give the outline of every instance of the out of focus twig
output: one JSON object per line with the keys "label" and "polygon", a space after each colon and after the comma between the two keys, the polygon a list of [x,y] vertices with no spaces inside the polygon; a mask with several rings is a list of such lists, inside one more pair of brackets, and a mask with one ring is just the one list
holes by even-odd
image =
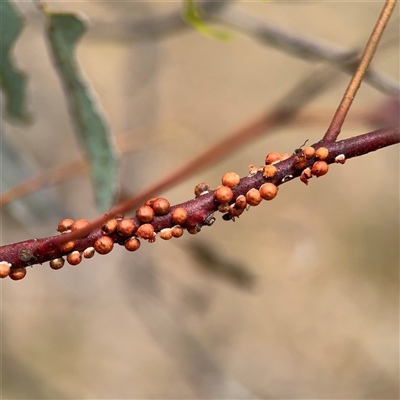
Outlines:
{"label": "out of focus twig", "polygon": [[[40,173],[20,182],[1,193],[0,200],[0,207],[1,207],[17,199],[49,186],[56,185],[68,180],[87,176],[89,171],[87,160],[82,157],[69,162],[55,165]],[[147,139],[144,139],[145,135],[141,138],[137,136],[133,139],[132,132],[127,132],[116,137],[118,147],[122,154],[126,155],[131,152],[148,149],[151,145],[160,144],[157,142],[151,142]]]}
{"label": "out of focus twig", "polygon": [[[327,44],[314,38],[308,37],[298,32],[291,33],[244,11],[237,7],[228,7],[218,11],[218,13],[211,12],[212,16],[218,20],[255,37],[255,38],[268,45],[293,54],[298,57],[310,60],[330,62],[348,74],[353,74],[354,70],[358,64],[360,59],[360,49],[346,50],[339,49],[333,45]],[[399,84],[388,77],[371,68],[364,76],[365,81],[379,90],[390,95],[399,95],[400,91]]]}
{"label": "out of focus twig", "polygon": [[[359,49],[341,50],[317,40],[298,33],[292,34],[271,24],[236,7],[227,2],[219,2],[208,1],[201,3],[205,19],[212,17],[221,22],[231,26],[253,36],[261,42],[292,54],[298,57],[316,61],[326,61],[333,64],[346,73],[352,74],[359,61]],[[166,15],[154,16],[137,21],[127,20],[120,21],[117,28],[114,24],[99,22],[93,26],[92,31],[97,35],[111,34],[117,31],[124,37],[128,35],[133,41],[158,38],[163,39],[190,27],[182,18],[182,13],[180,9]],[[388,77],[371,68],[364,77],[365,82],[382,92],[395,96],[400,95],[399,84]],[[393,41],[389,38],[385,43]]]}
{"label": "out of focus twig", "polygon": [[392,13],[397,0],[387,0],[385,5],[375,26],[369,39],[357,68],[335,113],[331,123],[324,137],[324,141],[335,141],[339,134],[348,112],[361,84],[362,80],[366,73],[378,46],[380,39]]}
{"label": "out of focus twig", "polygon": [[[212,18],[220,22],[231,26],[253,36],[263,43],[302,58],[315,61],[326,61],[333,64],[341,70],[351,75],[358,64],[360,49],[344,50],[297,32],[291,33],[244,11],[228,1],[220,2],[206,1],[201,4],[205,19]],[[155,15],[132,22],[132,18],[119,20],[118,23],[99,21],[91,28],[91,33],[98,37],[117,37],[136,41],[154,39],[162,40],[185,29],[192,29],[182,18],[182,11],[180,9],[164,15]],[[399,83],[371,68],[364,77],[365,82],[384,93],[396,96],[400,95]],[[393,44],[390,38],[381,47],[388,47],[387,43]]]}

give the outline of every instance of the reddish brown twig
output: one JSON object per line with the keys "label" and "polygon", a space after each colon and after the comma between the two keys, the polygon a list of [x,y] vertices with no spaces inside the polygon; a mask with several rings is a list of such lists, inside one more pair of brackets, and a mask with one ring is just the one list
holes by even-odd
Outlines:
{"label": "reddish brown twig", "polygon": [[[388,128],[375,131],[337,142],[316,142],[312,147],[316,150],[322,147],[327,148],[328,154],[324,161],[329,164],[344,160],[363,155],[368,153],[400,142],[400,128]],[[0,247],[0,260],[12,264],[12,268],[25,267],[30,265],[39,264],[64,256],[70,252],[62,252],[58,246],[59,238],[65,237],[71,234],[62,235],[39,239],[33,239]],[[150,222],[156,232],[174,226],[171,217],[173,211],[178,207],[186,209],[188,213],[188,218],[182,226],[186,229],[199,231],[203,226],[211,223],[210,216],[218,210],[219,204],[216,200],[213,191],[181,204],[173,206],[166,215],[157,216]],[[245,195],[252,188],[258,188],[268,181],[278,186],[300,176],[305,169],[313,166],[317,160],[315,156],[307,159],[301,169],[295,168],[297,154],[289,158],[276,164],[276,172],[274,176],[269,178],[264,177],[262,172],[242,178],[236,188],[233,189],[233,198],[230,204],[241,195]],[[91,232],[87,237],[76,240],[74,250],[80,252],[93,245],[97,239],[104,235],[98,228]],[[122,244],[128,239],[115,232],[110,236],[115,243]],[[141,202],[147,199],[147,194],[154,191],[148,190],[140,193],[133,198]],[[133,218],[136,225],[141,225],[137,219]]]}
{"label": "reddish brown twig", "polygon": [[374,29],[365,48],[359,64],[356,71],[353,76],[339,106],[336,111],[331,123],[325,135],[323,140],[328,142],[336,140],[340,132],[345,119],[362,81],[364,75],[375,53],[380,39],[389,19],[397,0],[386,0],[386,3]]}

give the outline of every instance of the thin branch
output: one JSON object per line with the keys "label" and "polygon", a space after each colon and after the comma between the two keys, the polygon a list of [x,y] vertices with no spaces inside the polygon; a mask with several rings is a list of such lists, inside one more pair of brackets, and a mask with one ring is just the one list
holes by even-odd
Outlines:
{"label": "thin branch", "polygon": [[[337,156],[347,159],[360,156],[400,142],[400,127],[382,129],[351,138],[336,142],[318,142],[313,145],[314,149],[325,147],[328,151],[328,157],[324,160],[328,165],[337,162]],[[72,234],[65,234],[41,239],[33,239],[0,247],[0,261],[5,261],[11,263],[13,268],[39,264],[64,256],[69,253],[62,252],[58,246],[60,239]],[[218,210],[219,205],[215,199],[213,190],[207,194],[181,204],[176,205],[171,208],[168,214],[161,216],[156,216],[151,222],[156,233],[164,229],[171,228],[175,225],[172,221],[171,217],[173,210],[180,206],[188,211],[188,218],[182,227],[186,229],[195,229],[199,231],[204,225],[208,225],[209,217]],[[242,178],[237,187],[233,189],[234,200],[241,195],[245,195],[251,188],[260,188],[265,182],[270,182],[278,186],[300,176],[304,168],[311,167],[316,160],[314,156],[306,161],[302,169],[297,169],[295,165],[296,154],[289,158],[276,164],[276,173],[272,178],[265,178],[261,172]],[[86,237],[75,241],[74,251],[82,251],[94,245],[95,241],[104,234],[98,229],[93,231]],[[135,200],[135,204],[144,202],[154,191],[147,189],[139,193],[129,201],[132,205]],[[110,236],[115,243],[124,244],[127,238],[115,232]],[[137,226],[142,225],[136,218],[132,218]]]}
{"label": "thin branch", "polygon": [[340,133],[344,121],[363,79],[365,73],[375,53],[384,30],[396,4],[396,0],[386,0],[385,5],[374,29],[366,46],[358,67],[352,78],[340,104],[324,137],[324,141],[335,141]]}

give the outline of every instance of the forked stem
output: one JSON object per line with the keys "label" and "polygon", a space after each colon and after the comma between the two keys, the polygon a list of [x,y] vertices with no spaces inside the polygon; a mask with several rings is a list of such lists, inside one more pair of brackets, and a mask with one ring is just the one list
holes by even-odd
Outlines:
{"label": "forked stem", "polygon": [[365,48],[358,67],[348,86],[340,104],[336,111],[331,123],[322,141],[334,142],[337,138],[353,101],[360,86],[364,75],[376,51],[380,39],[395,6],[397,0],[387,0],[374,29]]}

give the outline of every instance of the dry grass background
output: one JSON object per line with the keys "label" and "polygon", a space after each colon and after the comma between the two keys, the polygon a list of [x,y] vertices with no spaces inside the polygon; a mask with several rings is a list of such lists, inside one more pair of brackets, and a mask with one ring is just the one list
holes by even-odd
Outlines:
{"label": "dry grass background", "polygon": [[[327,177],[312,180],[308,187],[297,180],[282,186],[276,201],[252,209],[233,224],[218,218],[213,228],[206,228],[197,236],[184,235],[180,240],[143,245],[135,255],[117,247],[110,256],[97,256],[75,268],[67,265],[56,273],[46,265],[33,267],[22,282],[2,281],[2,399],[257,398],[399,398],[399,154],[396,146],[332,167]],[[120,177],[124,189],[132,192],[173,169],[237,127],[275,105],[301,78],[321,67],[259,43],[242,33],[236,32],[229,43],[206,38],[190,28],[153,40],[136,40],[123,24],[178,9],[179,2],[50,2],[52,9],[82,11],[91,22],[91,29],[79,47],[79,61],[97,93],[115,135],[132,130],[132,141],[145,140],[152,144],[123,158]],[[30,75],[30,99],[36,122],[29,128],[5,125],[6,134],[38,171],[76,158],[81,153],[73,135],[60,83],[51,64],[43,34],[43,19],[31,3],[17,3],[28,19],[15,51],[21,66]],[[240,7],[286,29],[347,48],[363,46],[380,12],[382,2],[242,2]],[[262,164],[267,151],[291,152],[307,139],[312,143],[321,138],[350,78],[343,74],[334,86],[305,107],[307,111],[326,116],[326,121],[308,126],[292,125],[269,133],[218,163],[162,194],[175,204],[191,198],[195,184],[204,180],[216,188],[223,173],[232,170],[246,176],[248,164]],[[89,181],[80,178],[36,194],[53,205],[25,219],[17,219],[19,207],[2,209],[1,239],[3,244],[36,236],[53,235],[60,217],[91,218],[96,215]],[[373,66],[397,80],[399,72],[398,9],[386,31],[398,41],[390,50],[378,51]],[[228,270],[234,264],[255,277],[252,287],[241,285],[215,272],[201,258],[208,252],[215,252]],[[364,83],[353,106],[355,111],[374,110],[386,97]],[[342,138],[373,130],[364,120],[344,124]]]}

